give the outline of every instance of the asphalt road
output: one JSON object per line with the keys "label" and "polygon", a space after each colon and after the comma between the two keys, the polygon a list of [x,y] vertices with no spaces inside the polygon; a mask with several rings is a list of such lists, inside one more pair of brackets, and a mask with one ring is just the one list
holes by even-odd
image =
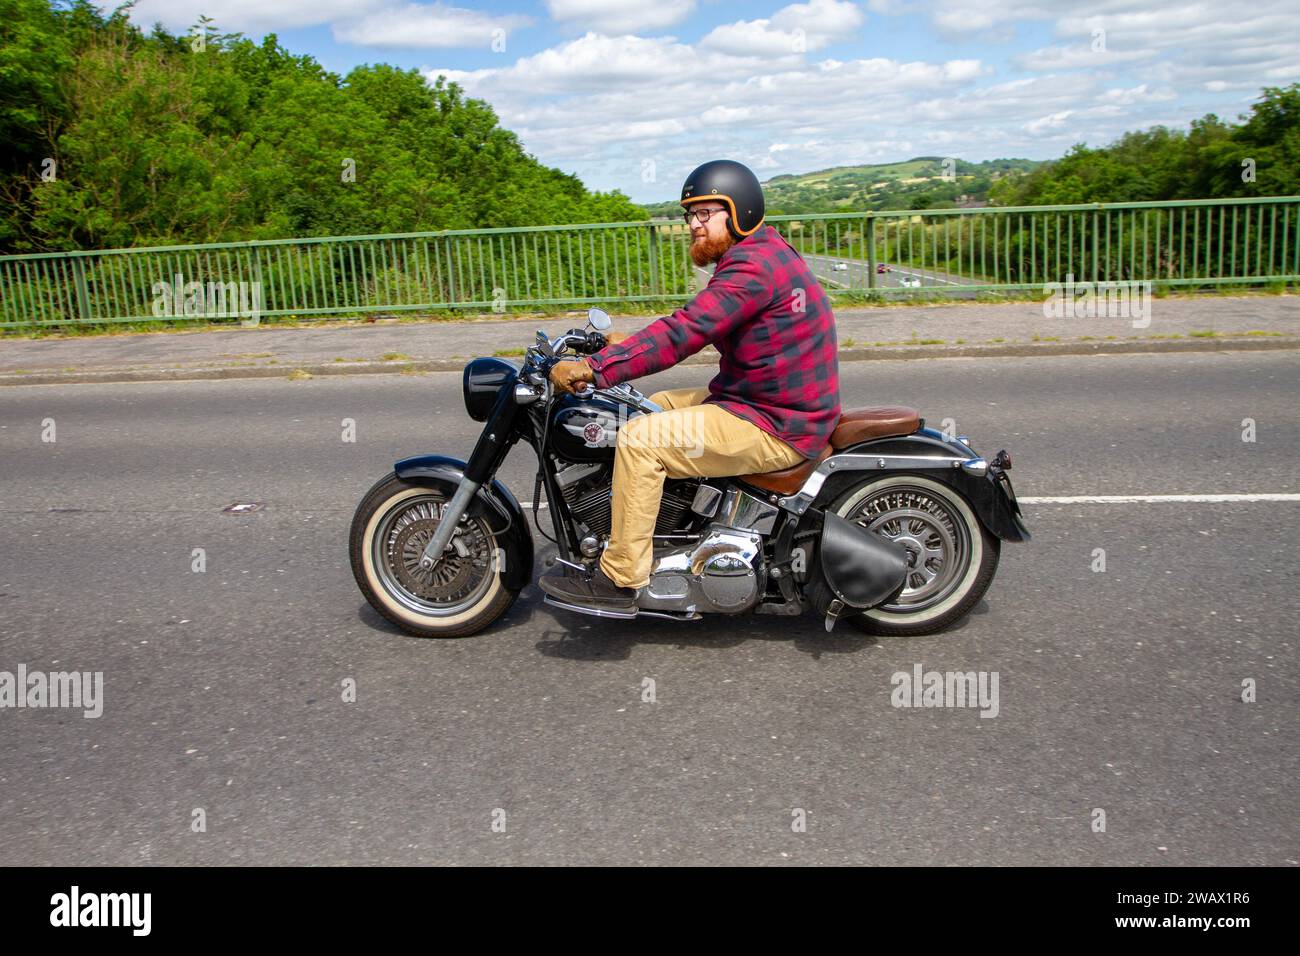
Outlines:
{"label": "asphalt road", "polygon": [[[872,640],[845,626],[828,636],[812,617],[603,622],[547,608],[533,585],[489,633],[458,641],[423,641],[401,635],[365,606],[347,568],[346,531],[354,503],[397,457],[430,450],[465,457],[477,433],[461,409],[458,374],[6,388],[0,395],[0,671],[102,671],[103,716],[53,709],[0,709],[0,864],[303,863],[1296,864],[1297,502],[1026,504],[1033,542],[1008,547],[988,598],[956,629],[928,638]],[[985,453],[1010,448],[1019,495],[1297,493],[1299,354],[1257,353],[852,363],[841,366],[844,404],[913,403],[935,425],[947,417]],[[923,669],[997,672],[1000,704],[992,720],[969,708],[894,708],[892,674]],[[501,475],[523,501],[531,497],[533,461],[522,446]],[[646,379],[645,389],[701,383],[697,367]],[[264,502],[262,511],[237,517],[220,513],[235,500]],[[356,443],[341,442],[342,419],[356,419]],[[1242,442],[1242,419],[1255,419],[1258,440]],[[1105,548],[1107,571],[1092,572],[1095,548]],[[1241,701],[1244,679],[1255,681],[1257,701]],[[355,680],[356,702],[342,700],[343,681]],[[645,679],[655,681],[656,702],[641,700]],[[207,570],[193,571],[194,548],[204,549]]]}

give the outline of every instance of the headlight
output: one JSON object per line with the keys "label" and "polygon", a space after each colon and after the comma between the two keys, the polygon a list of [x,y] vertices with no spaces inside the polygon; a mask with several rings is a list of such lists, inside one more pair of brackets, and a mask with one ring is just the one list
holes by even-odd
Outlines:
{"label": "headlight", "polygon": [[472,420],[481,422],[486,420],[502,387],[506,385],[513,386],[518,376],[518,367],[495,356],[473,359],[465,368],[463,378],[463,391],[466,410]]}

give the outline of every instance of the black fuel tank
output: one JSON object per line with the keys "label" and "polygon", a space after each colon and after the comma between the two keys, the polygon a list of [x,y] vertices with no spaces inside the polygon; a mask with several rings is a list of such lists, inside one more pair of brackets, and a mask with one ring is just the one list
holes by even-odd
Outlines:
{"label": "black fuel tank", "polygon": [[581,399],[568,394],[554,407],[550,424],[549,445],[566,462],[604,462],[613,460],[620,426],[643,414],[619,403],[600,398]]}

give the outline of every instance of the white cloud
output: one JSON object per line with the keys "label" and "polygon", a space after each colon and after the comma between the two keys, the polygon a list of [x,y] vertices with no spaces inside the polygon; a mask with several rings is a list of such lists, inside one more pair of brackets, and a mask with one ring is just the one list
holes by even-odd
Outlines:
{"label": "white cloud", "polygon": [[[913,118],[908,105],[920,97],[954,97],[989,73],[988,66],[974,59],[932,63],[881,58],[809,62],[801,56],[767,57],[732,55],[715,49],[695,48],[671,38],[605,37],[593,33],[499,68],[471,71],[427,70],[426,76],[445,75],[461,84],[469,94],[489,99],[506,125],[543,161],[581,170],[586,179],[608,174],[614,182],[639,183],[642,160],[653,159],[660,176],[671,180],[708,158],[728,156],[769,171],[775,155],[800,168],[897,159],[896,150],[914,148],[913,138],[895,139],[882,134],[881,121],[908,123]],[[926,145],[954,140],[942,131],[918,131],[916,141]],[[681,181],[653,189],[673,191]]]}
{"label": "white cloud", "polygon": [[702,124],[709,125],[746,122],[756,117],[755,109],[747,107],[730,107],[722,105],[717,105],[706,110],[698,116]]}
{"label": "white cloud", "polygon": [[998,24],[998,20],[991,12],[959,8],[951,10],[937,10],[933,16],[933,22],[943,33],[957,33],[986,30]]}
{"label": "white cloud", "polygon": [[1147,83],[1129,88],[1115,88],[1107,90],[1096,97],[1098,102],[1126,106],[1148,103],[1172,101],[1177,98],[1176,92],[1170,88],[1158,89],[1150,89]]}
{"label": "white cloud", "polygon": [[333,34],[337,41],[376,48],[418,49],[422,48],[489,47],[497,30],[507,31],[530,25],[533,21],[530,17],[517,15],[493,16],[463,8],[449,7],[436,2],[432,5],[409,3],[404,6],[386,7],[356,19],[334,25]]}
{"label": "white cloud", "polygon": [[1154,59],[1158,54],[1155,49],[1128,50],[1122,51],[1108,48],[1104,50],[1093,50],[1089,44],[1077,46],[1055,45],[1038,49],[1028,53],[1012,57],[1012,63],[1024,69],[1034,71],[1054,71],[1070,69],[1098,70],[1116,66],[1133,61]]}
{"label": "white cloud", "polygon": [[872,12],[892,16],[900,15],[907,12],[911,12],[912,5],[904,0],[867,0],[866,6]]}
{"label": "white cloud", "polygon": [[992,71],[978,60],[967,59],[946,61],[943,65],[943,72],[946,82],[959,83],[974,79],[979,76]]}
{"label": "white cloud", "polygon": [[581,28],[602,33],[621,34],[663,29],[683,21],[694,9],[696,0],[658,0],[652,3],[645,0],[546,0],[546,5],[553,19]]}
{"label": "white cloud", "polygon": [[[713,55],[699,55],[690,47],[671,38],[611,37],[589,32],[583,36],[518,60],[511,66],[458,72],[454,77],[474,95],[534,98],[538,96],[619,89],[626,91],[710,74],[713,68],[722,66],[721,58]],[[424,71],[431,79],[441,72],[453,76],[449,71],[434,68]],[[756,69],[759,63],[756,58],[751,66]]]}
{"label": "white cloud", "polygon": [[[1007,37],[1017,28],[1046,23],[1061,42],[1010,58],[1021,69],[1037,71],[1128,69],[1141,81],[1174,84],[1180,89],[1234,89],[1260,85],[1259,78],[1273,75],[1288,77],[1300,61],[1300,38],[1293,0],[1253,0],[1228,6],[1208,0],[1093,0],[1083,7],[1073,0],[916,0],[906,5],[906,12],[924,14],[942,34],[967,36],[987,30]],[[1093,52],[1099,30],[1105,51]]]}
{"label": "white cloud", "polygon": [[856,5],[842,0],[813,0],[805,4],[794,4],[778,10],[771,18],[736,22],[717,27],[699,41],[701,46],[738,55],[781,55],[816,51],[832,44],[854,38],[865,17]]}
{"label": "white cloud", "polygon": [[534,23],[531,17],[519,15],[496,16],[448,3],[403,3],[392,0],[138,0],[131,13],[132,21],[147,28],[158,22],[177,34],[187,34],[202,14],[212,18],[215,32],[257,33],[309,27],[329,24],[336,41],[380,49],[403,49],[473,47],[488,48],[495,29],[513,30]]}
{"label": "white cloud", "polygon": [[1032,135],[1038,135],[1048,130],[1060,128],[1064,126],[1067,119],[1076,113],[1072,110],[1063,110],[1040,118],[1024,125],[1024,130]]}
{"label": "white cloud", "polygon": [[[385,0],[138,0],[131,12],[132,21],[147,28],[158,21],[174,32],[186,33],[202,14],[212,18],[217,32],[279,30],[310,26],[357,18],[385,5]],[[112,9],[118,3],[109,1],[100,4],[103,9]]]}

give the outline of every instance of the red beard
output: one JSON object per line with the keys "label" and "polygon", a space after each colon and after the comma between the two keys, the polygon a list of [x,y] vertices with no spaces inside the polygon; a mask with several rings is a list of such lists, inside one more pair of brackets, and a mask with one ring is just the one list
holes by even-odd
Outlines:
{"label": "red beard", "polygon": [[720,239],[714,240],[707,237],[692,241],[690,252],[692,259],[696,266],[701,267],[717,262],[721,257],[736,241],[728,232]]}

